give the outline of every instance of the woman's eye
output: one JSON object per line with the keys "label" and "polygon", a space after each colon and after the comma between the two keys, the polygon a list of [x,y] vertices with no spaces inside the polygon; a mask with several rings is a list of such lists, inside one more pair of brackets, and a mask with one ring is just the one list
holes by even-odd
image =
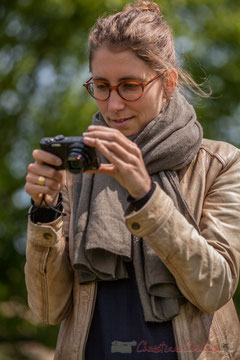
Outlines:
{"label": "woman's eye", "polygon": [[139,88],[139,85],[135,83],[123,83],[122,85],[125,90],[135,90]]}
{"label": "woman's eye", "polygon": [[107,85],[100,83],[102,84],[94,84],[95,89],[102,91],[101,90],[103,91],[108,89]]}

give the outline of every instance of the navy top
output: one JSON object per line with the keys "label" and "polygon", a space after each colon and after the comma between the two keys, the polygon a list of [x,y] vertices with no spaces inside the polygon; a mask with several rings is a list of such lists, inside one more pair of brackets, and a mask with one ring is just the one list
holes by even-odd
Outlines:
{"label": "navy top", "polygon": [[132,262],[126,263],[129,279],[124,279],[113,281],[106,281],[98,282],[98,291],[95,308],[86,347],[85,356],[86,360],[120,360],[124,359],[137,360],[141,359],[146,360],[160,359],[165,360],[178,360],[175,344],[172,325],[171,321],[159,323],[144,321],[143,311],[136,282],[134,269]]}

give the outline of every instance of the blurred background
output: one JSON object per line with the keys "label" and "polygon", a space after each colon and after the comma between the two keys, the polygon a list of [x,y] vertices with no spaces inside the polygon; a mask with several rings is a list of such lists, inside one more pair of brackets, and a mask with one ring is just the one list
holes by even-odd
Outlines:
{"label": "blurred background", "polygon": [[[0,360],[19,359],[50,360],[53,356],[58,328],[42,326],[28,309],[24,277],[27,214],[30,200],[24,190],[24,185],[27,165],[32,161],[31,151],[37,147],[42,137],[60,134],[71,135],[81,135],[90,123],[96,106],[81,84],[89,78],[87,59],[87,35],[89,29],[100,15],[107,14],[120,9],[128,1],[118,0],[0,0],[0,119],[1,123],[0,140]],[[196,81],[201,82],[207,80],[207,85],[213,89],[213,97],[206,100],[191,96],[190,101],[195,105],[199,119],[204,129],[205,137],[229,142],[239,147],[240,142],[240,0],[161,0],[157,2],[162,8],[168,22],[173,29],[179,61],[193,76]],[[239,310],[240,290],[235,296],[235,304]]]}

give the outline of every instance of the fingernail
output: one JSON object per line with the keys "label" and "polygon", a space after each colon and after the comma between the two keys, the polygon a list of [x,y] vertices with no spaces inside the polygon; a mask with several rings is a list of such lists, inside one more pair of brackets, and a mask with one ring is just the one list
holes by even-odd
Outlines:
{"label": "fingernail", "polygon": [[88,130],[93,130],[94,129],[94,125],[90,125],[89,127],[88,125]]}

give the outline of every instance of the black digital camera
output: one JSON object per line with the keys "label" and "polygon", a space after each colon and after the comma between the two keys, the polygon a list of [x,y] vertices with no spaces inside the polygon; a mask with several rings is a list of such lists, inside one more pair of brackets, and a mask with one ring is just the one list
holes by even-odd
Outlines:
{"label": "black digital camera", "polygon": [[83,141],[83,137],[66,137],[63,135],[58,135],[54,137],[46,137],[41,139],[40,144],[41,149],[49,152],[61,158],[62,164],[59,166],[53,167],[59,170],[66,169],[73,173],[79,173],[83,172],[87,170],[95,170],[99,168],[99,160],[96,153],[95,149],[84,144]]}

